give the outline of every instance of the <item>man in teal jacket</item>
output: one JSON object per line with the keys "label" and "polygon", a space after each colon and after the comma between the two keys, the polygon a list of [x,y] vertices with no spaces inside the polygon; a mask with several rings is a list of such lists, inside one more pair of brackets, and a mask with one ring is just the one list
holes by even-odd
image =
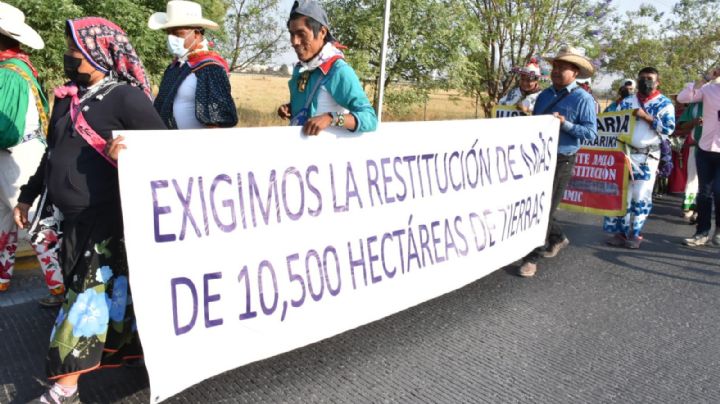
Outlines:
{"label": "man in teal jacket", "polygon": [[331,126],[343,127],[352,132],[365,132],[374,131],[377,126],[377,117],[354,71],[344,60],[344,56],[337,43],[329,31],[329,23],[325,12],[314,0],[297,0],[293,5],[288,23],[292,46],[297,54],[299,62],[295,67],[289,85],[291,101],[279,107],[278,114],[282,119],[291,119],[291,125],[303,126],[303,132],[307,135],[316,135],[321,131]]}

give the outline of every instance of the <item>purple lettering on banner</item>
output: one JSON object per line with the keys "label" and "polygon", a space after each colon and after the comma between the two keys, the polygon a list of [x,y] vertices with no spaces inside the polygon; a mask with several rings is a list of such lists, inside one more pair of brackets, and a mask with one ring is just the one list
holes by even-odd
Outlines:
{"label": "purple lettering on banner", "polygon": [[493,232],[496,228],[497,227],[493,224],[491,227],[489,220],[488,222],[488,216],[492,215],[492,211],[490,210],[486,210],[483,212],[484,220],[484,221],[487,225],[487,230],[489,242],[489,247],[493,247],[496,243],[493,236]]}
{"label": "purple lettering on banner", "polygon": [[[349,161],[346,168],[346,205],[349,209],[350,199],[352,198],[356,198],[360,208],[362,209],[363,207],[362,201],[360,197],[359,191],[353,172],[352,167]],[[350,184],[352,181],[352,190]]]}
{"label": "purple lettering on banner", "polygon": [[[509,176],[507,164],[507,156],[504,148],[500,146],[496,146],[496,167],[500,183],[506,182]],[[503,171],[501,173],[501,166]]]}
{"label": "purple lettering on banner", "polygon": [[417,175],[419,186],[420,184],[420,195],[421,199],[425,195],[424,190],[423,179],[421,167],[421,156],[417,156],[416,163],[417,161],[417,171],[418,177]]}
{"label": "purple lettering on banner", "polygon": [[430,227],[431,237],[435,262],[440,263],[444,262],[446,259],[446,257],[439,256],[437,252],[437,245],[440,243],[441,239],[436,237],[436,228],[439,227],[440,223],[439,221],[432,221]]}
{"label": "purple lettering on banner", "polygon": [[[305,260],[305,264],[307,279],[308,290],[311,296],[314,301],[321,301],[324,291],[324,287],[323,270],[320,258],[318,252],[312,249],[307,252]],[[312,277],[310,269],[310,263],[311,259],[314,259],[316,265],[319,281],[320,287],[320,291],[316,294],[313,285]]]}
{"label": "purple lettering on banner", "polygon": [[160,234],[160,228],[159,217],[164,214],[171,213],[171,209],[170,206],[159,206],[157,191],[160,188],[168,188],[168,181],[164,180],[150,182],[153,200],[154,237],[156,243],[167,242],[172,242],[176,240],[176,234]]}
{"label": "purple lettering on banner", "polygon": [[230,176],[224,174],[220,174],[215,177],[211,186],[210,193],[210,201],[213,217],[216,224],[221,231],[228,233],[236,229],[237,226],[234,202],[232,199],[225,199],[221,202],[223,207],[229,208],[231,219],[231,224],[226,224],[221,221],[218,214],[215,201],[215,193],[218,185],[222,182],[232,185]]}
{"label": "purple lettering on banner", "polygon": [[482,149],[480,149],[480,153],[478,155],[478,161],[480,169],[480,173],[481,183],[484,187],[486,180],[488,184],[492,184],[491,167],[490,155],[489,148],[486,148],[484,154]]}
{"label": "purple lettering on banner", "polygon": [[[339,258],[336,249],[332,246],[327,246],[324,251],[323,256],[323,265],[326,283],[329,291],[332,296],[335,296],[340,293],[342,283],[341,282],[341,271]],[[328,263],[328,258],[331,254],[335,263],[337,282],[337,286],[333,287],[329,276]]]}
{"label": "purple lettering on banner", "polygon": [[435,175],[437,182],[438,188],[441,193],[446,193],[449,186],[448,181],[447,153],[445,153],[443,160],[443,169],[442,171],[444,179],[444,187],[440,181],[441,177],[440,173],[438,169],[438,156],[436,153],[434,160],[435,171]]}
{"label": "purple lettering on banner", "polygon": [[463,231],[462,232],[459,226],[461,222],[462,224],[462,220],[461,216],[456,216],[454,220],[454,225],[455,231],[460,239],[462,240],[464,244],[463,248],[459,250],[460,255],[465,256],[468,254],[469,250],[469,245]]}
{"label": "purple lettering on banner", "polygon": [[[260,263],[258,270],[258,280],[260,301],[261,309],[265,315],[269,315],[273,314],[277,307],[279,299],[279,294],[277,282],[277,278],[272,265],[269,261],[265,260]],[[268,271],[269,271],[272,277],[273,293],[272,292],[273,300],[272,305],[268,307],[264,298],[269,294],[264,292],[263,274]]]}
{"label": "purple lettering on banner", "polygon": [[416,156],[405,156],[402,160],[407,163],[411,186],[412,192],[412,196],[413,200],[416,196],[415,187],[415,185],[412,168],[412,163],[416,160]]}
{"label": "purple lettering on banner", "polygon": [[445,260],[449,259],[449,251],[451,247],[455,250],[455,256],[460,257],[457,247],[456,247],[449,220],[445,218],[444,225],[445,251]]}
{"label": "purple lettering on banner", "polygon": [[363,273],[363,277],[365,286],[367,286],[367,278],[365,261],[364,252],[364,248],[362,240],[359,240],[360,250],[360,259],[353,259],[353,255],[352,251],[351,242],[348,242],[348,254],[350,266],[351,276],[352,281],[354,290],[357,289],[355,274],[355,267],[362,267]]}
{"label": "purple lettering on banner", "polygon": [[294,307],[300,307],[304,302],[306,295],[306,289],[305,282],[302,276],[294,273],[292,269],[292,263],[299,261],[299,254],[295,253],[288,256],[286,260],[289,282],[292,286],[293,282],[297,282],[300,287],[301,291],[301,295],[299,299],[295,300],[291,298],[291,305]]}
{"label": "purple lettering on banner", "polygon": [[[463,187],[464,171],[462,167],[462,163],[459,152],[455,151],[450,156],[448,160],[448,165],[449,177],[452,187],[455,191],[459,191]],[[453,156],[458,163],[461,172],[460,181],[456,185],[454,178],[452,174],[453,170],[452,168]]]}
{"label": "purple lettering on banner", "polygon": [[203,216],[204,224],[205,235],[209,237],[209,216],[207,210],[207,206],[205,196],[203,181],[203,177],[199,175],[198,180],[198,185]]}
{"label": "purple lettering on banner", "polygon": [[392,233],[384,233],[381,240],[381,261],[384,274],[385,272],[386,277],[392,279],[395,275],[397,271],[397,266],[393,267],[392,271],[388,271],[385,256],[386,258],[385,249],[386,241],[392,240]]}
{"label": "purple lettering on banner", "polygon": [[[473,212],[469,216],[469,220],[471,228],[474,234],[475,244],[476,250],[479,252],[485,249],[487,244],[487,239],[486,228],[485,224],[480,216]],[[474,224],[474,220],[478,222],[482,229],[478,229]],[[478,236],[478,232],[482,237],[482,243],[480,242]]]}
{"label": "purple lettering on banner", "polygon": [[199,239],[201,237],[201,233],[199,228],[196,223],[191,211],[190,206],[192,195],[193,176],[188,178],[187,196],[183,195],[178,183],[174,178],[173,183],[178,197],[183,207],[183,221],[179,238],[181,241],[185,239],[185,234],[188,220],[190,221],[197,236]]}
{"label": "purple lettering on banner", "polygon": [[[197,291],[192,281],[185,277],[180,277],[171,279],[171,290],[173,313],[173,320],[175,335],[178,336],[187,333],[193,328],[197,318],[198,310],[198,298]],[[178,285],[184,285],[188,287],[191,293],[193,304],[192,303],[193,313],[190,320],[185,326],[179,326],[178,300],[177,295],[177,289]]]}
{"label": "purple lettering on banner", "polygon": [[[282,187],[282,193],[283,204],[285,211],[287,215],[291,220],[295,221],[301,218],[304,212],[305,196],[304,185],[303,181],[302,176],[298,170],[294,167],[289,167],[285,172],[283,176]],[[292,175],[296,177],[298,181],[299,185],[300,193],[300,205],[297,212],[292,212],[288,206],[287,193],[287,179],[288,175]]]}
{"label": "purple lettering on banner", "polygon": [[348,210],[348,205],[343,205],[339,206],[337,203],[338,198],[337,197],[336,186],[335,182],[334,169],[331,163],[329,167],[330,173],[330,177],[333,200],[333,209],[335,213],[344,212]]}
{"label": "purple lettering on banner", "polygon": [[242,176],[239,172],[237,175],[238,201],[239,199],[239,212],[243,228],[243,229],[247,229],[247,224],[245,210],[245,200],[243,190],[243,185]]}
{"label": "purple lettering on banner", "polygon": [[403,194],[397,193],[395,194],[395,198],[400,202],[404,201],[407,196],[407,185],[403,177],[400,173],[398,169],[398,164],[402,165],[403,160],[399,157],[395,157],[393,161],[393,168],[395,175],[396,179],[402,184]]}
{"label": "purple lettering on banner", "polygon": [[222,272],[217,272],[203,275],[204,293],[204,314],[205,324],[206,328],[209,328],[221,325],[223,324],[223,318],[215,319],[210,319],[210,303],[222,300],[220,294],[210,294],[209,283],[211,280],[220,279],[222,278]]}
{"label": "purple lettering on banner", "polygon": [[[392,231],[392,235],[398,242],[399,260],[401,268],[401,273],[405,273],[405,263],[403,251],[402,239],[401,235],[405,235],[405,231],[401,229],[393,232]],[[394,272],[396,269],[395,267]]]}
{"label": "purple lettering on banner", "polygon": [[374,160],[366,160],[366,167],[368,183],[368,194],[371,202],[371,206],[376,206],[373,197],[373,189],[374,189],[379,201],[379,204],[382,205],[383,201],[380,191],[378,183],[378,179],[379,175],[378,168]]}
{"label": "purple lettering on banner", "polygon": [[521,173],[517,174],[515,172],[514,166],[516,162],[512,156],[512,152],[515,148],[515,145],[510,145],[508,148],[508,165],[511,173],[514,180],[517,180],[523,178],[523,176]]}
{"label": "purple lettering on banner", "polygon": [[386,165],[390,164],[390,158],[381,158],[381,168],[383,179],[384,191],[385,203],[389,204],[395,202],[395,197],[388,195],[388,183],[392,182],[392,176],[387,175],[386,170]]}
{"label": "purple lettering on banner", "polygon": [[313,173],[319,174],[319,170],[317,166],[311,164],[306,171],[305,180],[310,191],[317,199],[317,207],[314,209],[308,208],[308,214],[313,217],[319,216],[322,211],[322,197],[320,192],[318,188],[313,185],[310,179],[310,174]]}
{"label": "purple lettering on banner", "polygon": [[418,227],[420,242],[420,249],[422,253],[422,267],[427,267],[425,252],[429,256],[431,265],[434,265],[433,255],[430,249],[430,237],[429,232],[426,225],[420,224]]}
{"label": "purple lettering on banner", "polygon": [[[260,195],[260,191],[253,172],[248,173],[249,190],[250,198],[250,206],[254,227],[257,227],[257,220],[255,212],[255,204],[257,203],[265,225],[269,225],[271,212],[275,211],[277,216],[277,223],[281,222],[280,211],[276,177],[276,171],[273,169],[270,174],[267,196],[265,205],[263,205]],[[275,204],[275,210],[271,207],[274,198]]]}
{"label": "purple lettering on banner", "polygon": [[422,155],[422,160],[425,161],[426,170],[427,176],[428,192],[431,197],[433,195],[432,188],[432,179],[431,181],[432,176],[430,166],[430,160],[434,158],[437,155],[433,154],[426,154]]}
{"label": "purple lettering on banner", "polygon": [[370,273],[370,277],[373,284],[380,282],[382,279],[381,275],[375,276],[374,271],[373,263],[379,261],[379,256],[372,253],[372,244],[378,241],[376,236],[371,236],[367,238],[367,246],[369,265]]}
{"label": "purple lettering on banner", "polygon": [[246,264],[242,269],[238,275],[238,282],[244,284],[245,288],[245,311],[238,316],[239,320],[244,320],[253,318],[257,317],[257,312],[252,310],[251,306],[252,302],[251,297],[251,288],[250,283],[249,270]]}
{"label": "purple lettering on banner", "polygon": [[411,215],[409,219],[407,235],[408,239],[408,247],[407,249],[408,253],[406,269],[407,272],[410,272],[411,268],[410,263],[412,259],[415,259],[418,268],[422,267],[420,263],[417,246],[415,240],[414,235],[411,224],[413,215]]}

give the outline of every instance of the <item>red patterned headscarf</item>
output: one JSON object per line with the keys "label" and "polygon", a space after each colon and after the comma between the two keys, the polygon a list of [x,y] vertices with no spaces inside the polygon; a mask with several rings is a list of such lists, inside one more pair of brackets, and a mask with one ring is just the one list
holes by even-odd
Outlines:
{"label": "red patterned headscarf", "polygon": [[151,88],[142,64],[125,31],[111,21],[98,17],[86,17],[82,18],[67,20],[68,31],[74,43],[88,61],[98,70],[106,74],[113,72],[122,80],[134,86],[139,87],[151,98]]}

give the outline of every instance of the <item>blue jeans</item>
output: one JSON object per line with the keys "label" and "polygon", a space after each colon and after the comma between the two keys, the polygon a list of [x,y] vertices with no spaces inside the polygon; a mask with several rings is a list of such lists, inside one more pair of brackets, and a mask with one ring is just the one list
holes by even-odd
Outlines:
{"label": "blue jeans", "polygon": [[710,152],[702,150],[698,147],[696,151],[696,162],[699,187],[696,201],[698,214],[697,221],[696,234],[708,235],[711,228],[711,222],[713,206],[713,198],[714,196],[716,232],[720,227],[720,217],[717,212],[720,212],[720,152]]}

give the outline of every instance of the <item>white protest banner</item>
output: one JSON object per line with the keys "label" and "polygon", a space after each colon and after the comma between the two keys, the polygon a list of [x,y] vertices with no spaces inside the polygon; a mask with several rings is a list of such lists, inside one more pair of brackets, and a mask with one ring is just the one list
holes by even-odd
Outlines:
{"label": "white protest banner", "polygon": [[326,132],[317,137],[300,137],[299,128],[255,128],[222,130],[121,132],[128,147],[120,155],[119,170],[126,243],[134,307],[150,380],[152,402],[161,401],[215,374],[307,345],[387,316],[459,288],[517,260],[545,241],[559,125],[556,119],[546,116],[491,120],[385,123],[378,132],[345,137]]}

